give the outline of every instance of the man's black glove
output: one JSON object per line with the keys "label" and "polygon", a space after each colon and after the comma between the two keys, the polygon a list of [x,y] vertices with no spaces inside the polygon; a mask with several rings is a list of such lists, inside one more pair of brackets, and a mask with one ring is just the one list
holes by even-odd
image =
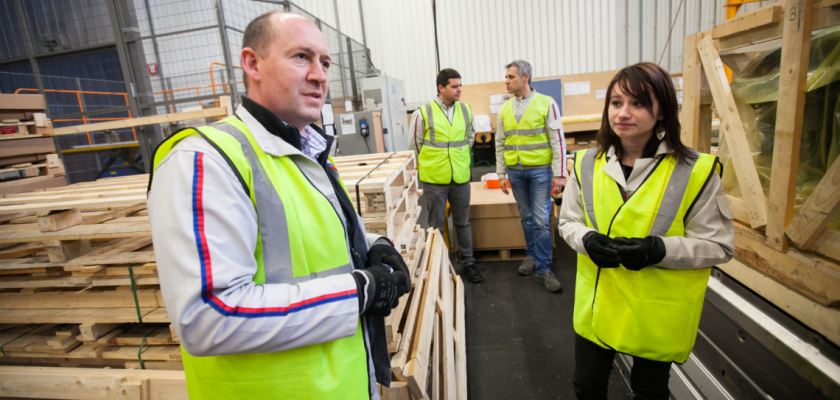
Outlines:
{"label": "man's black glove", "polygon": [[657,264],[663,260],[666,252],[663,240],[659,237],[654,236],[650,236],[646,238],[628,238],[620,237],[614,239],[615,244],[614,248],[618,251],[621,257],[621,263],[628,270],[638,271],[648,266]]}
{"label": "man's black glove", "polygon": [[369,315],[384,317],[390,315],[390,311],[398,305],[399,298],[404,295],[410,290],[411,282],[406,266],[401,256],[394,247],[384,244],[374,245],[368,253],[368,261],[365,270],[357,270],[352,274],[356,280],[359,297],[360,312]]}
{"label": "man's black glove", "polygon": [[615,241],[607,236],[596,231],[592,231],[584,235],[583,240],[584,247],[592,260],[599,268],[618,268],[621,261],[621,257],[618,251],[613,248]]}

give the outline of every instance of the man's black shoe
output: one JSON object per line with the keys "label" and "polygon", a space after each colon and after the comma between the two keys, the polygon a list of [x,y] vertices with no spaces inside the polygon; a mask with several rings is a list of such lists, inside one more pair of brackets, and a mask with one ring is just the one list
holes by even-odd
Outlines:
{"label": "man's black shoe", "polygon": [[464,271],[466,275],[468,280],[474,283],[477,283],[483,281],[483,279],[481,275],[473,264],[469,264],[464,267]]}

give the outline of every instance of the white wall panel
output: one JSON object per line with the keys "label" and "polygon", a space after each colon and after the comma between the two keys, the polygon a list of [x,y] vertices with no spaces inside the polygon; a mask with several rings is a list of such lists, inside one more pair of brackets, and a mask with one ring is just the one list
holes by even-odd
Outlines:
{"label": "white wall panel", "polygon": [[[503,81],[504,65],[515,59],[523,59],[532,63],[535,77],[585,73],[616,69],[642,61],[658,62],[671,73],[682,72],[684,36],[706,30],[726,20],[726,0],[434,0],[437,8],[440,68],[457,68],[466,84]],[[436,74],[432,0],[363,0],[367,38],[375,65],[386,73],[405,81],[408,107],[426,102],[435,95],[434,80]],[[361,29],[341,15],[342,32],[361,41]],[[339,0],[339,13],[355,19],[352,9],[358,11],[358,0]],[[739,15],[776,2],[769,0],[742,6]],[[320,7],[324,11],[309,11],[327,21],[331,7]],[[316,4],[332,4],[332,0],[298,0]]]}

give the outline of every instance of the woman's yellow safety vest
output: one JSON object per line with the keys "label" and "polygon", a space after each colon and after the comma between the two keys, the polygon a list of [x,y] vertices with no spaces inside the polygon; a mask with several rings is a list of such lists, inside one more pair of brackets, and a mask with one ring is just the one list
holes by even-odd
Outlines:
{"label": "woman's yellow safety vest", "polygon": [[[160,163],[178,142],[189,136],[201,135],[230,161],[242,180],[258,216],[259,230],[255,253],[258,269],[253,279],[256,284],[271,283],[295,284],[317,278],[351,272],[353,268],[345,230],[346,222],[331,184],[320,165],[302,155],[277,157],[264,153],[256,143],[246,125],[234,116],[209,126],[181,131],[161,143],[154,156],[154,168]],[[192,356],[181,347],[189,398],[194,399],[370,399],[368,365],[360,323],[354,336],[325,343],[278,352],[201,357]]]}
{"label": "woman's yellow safety vest", "polygon": [[[578,334],[595,343],[622,353],[658,361],[685,362],[695,343],[705,292],[711,269],[683,270],[658,269],[649,267],[638,271],[631,271],[623,267],[601,269],[586,255],[579,254],[575,293],[574,328]],[[597,148],[577,152],[574,172],[580,185],[587,226],[609,237],[644,238],[650,236],[685,236],[685,219],[698,196],[714,172],[719,172],[719,164],[716,157],[697,153],[697,158],[678,163],[672,154],[661,156],[653,171],[627,200],[620,186],[608,175],[602,171],[607,163],[606,156],[596,158]]]}
{"label": "woman's yellow safety vest", "polygon": [[469,182],[470,178],[470,155],[469,140],[467,135],[472,122],[472,112],[465,103],[455,102],[452,123],[436,104],[429,103],[420,109],[425,122],[425,132],[421,150],[418,157],[419,170],[419,179],[423,182],[435,184],[448,184],[453,181],[459,184]]}
{"label": "woman's yellow safety vest", "polygon": [[553,159],[551,146],[545,130],[545,122],[550,106],[551,97],[535,92],[519,122],[516,121],[511,100],[504,104],[500,112],[504,131],[504,157],[507,165],[516,165],[521,161],[522,165],[531,166],[550,165]]}

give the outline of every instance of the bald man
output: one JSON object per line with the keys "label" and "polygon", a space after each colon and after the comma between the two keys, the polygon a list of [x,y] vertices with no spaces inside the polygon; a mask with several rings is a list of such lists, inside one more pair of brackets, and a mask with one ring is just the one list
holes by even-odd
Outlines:
{"label": "bald man", "polygon": [[328,153],[333,139],[316,126],[328,89],[327,75],[331,61],[325,38],[312,22],[293,14],[268,13],[253,20],[245,30],[241,58],[247,92],[234,116],[208,126],[176,132],[156,149],[148,205],[163,298],[173,327],[180,340],[190,399],[378,399],[376,382],[389,386],[391,374],[383,319],[412,285],[404,261],[388,238],[367,234],[362,219],[357,215]]}

